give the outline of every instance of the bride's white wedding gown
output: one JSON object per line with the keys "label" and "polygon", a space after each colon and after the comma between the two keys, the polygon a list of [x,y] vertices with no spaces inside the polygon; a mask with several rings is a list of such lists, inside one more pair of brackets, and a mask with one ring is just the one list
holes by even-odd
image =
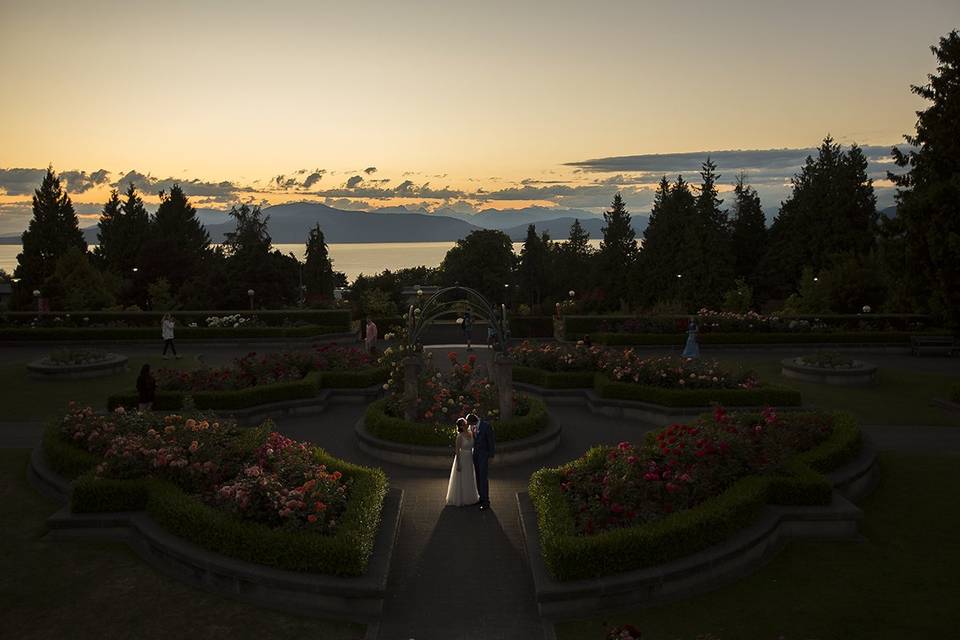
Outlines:
{"label": "bride's white wedding gown", "polygon": [[458,434],[456,442],[458,450],[452,466],[445,503],[452,506],[463,506],[475,504],[479,500],[472,456],[473,439],[462,434]]}

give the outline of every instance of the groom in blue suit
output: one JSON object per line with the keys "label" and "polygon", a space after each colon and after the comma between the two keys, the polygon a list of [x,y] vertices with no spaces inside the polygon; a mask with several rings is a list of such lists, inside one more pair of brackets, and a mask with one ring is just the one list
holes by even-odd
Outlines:
{"label": "groom in blue suit", "polygon": [[489,498],[488,469],[489,460],[493,459],[495,454],[495,437],[492,427],[488,421],[479,419],[475,414],[469,414],[466,419],[468,424],[475,432],[475,437],[472,456],[473,458],[480,509],[485,510],[490,508]]}

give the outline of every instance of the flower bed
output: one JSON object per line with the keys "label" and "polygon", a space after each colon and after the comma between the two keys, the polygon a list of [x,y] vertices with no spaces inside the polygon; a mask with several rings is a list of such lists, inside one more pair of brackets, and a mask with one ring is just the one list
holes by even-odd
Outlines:
{"label": "flower bed", "polygon": [[[364,388],[382,383],[387,377],[387,369],[373,367],[370,356],[357,348],[326,344],[307,350],[261,354],[251,353],[237,359],[229,366],[187,370],[162,368],[156,371],[157,393],[154,408],[158,410],[178,410],[183,408],[186,395],[191,397],[195,407],[202,409],[241,409],[263,404],[314,397],[320,388]],[[132,407],[137,405],[137,395],[131,392],[109,396],[108,407],[111,411],[119,406]]]}
{"label": "flower bed", "polygon": [[[0,340],[78,341],[89,340],[124,340],[147,341],[160,340],[160,328],[131,327],[16,327],[0,327]],[[263,338],[277,339],[296,338],[308,338],[345,332],[341,327],[318,325],[303,325],[301,326],[251,326],[235,328],[203,328],[177,327],[176,332],[177,340],[210,340]]]}
{"label": "flower bed", "polygon": [[848,414],[799,413],[780,416],[768,409],[759,415],[729,415],[719,406],[712,416],[706,416],[689,425],[674,425],[648,435],[645,443],[593,448],[583,457],[556,469],[541,469],[531,477],[529,492],[537,513],[544,563],[557,581],[604,576],[664,563],[696,552],[720,542],[751,522],[765,504],[826,504],[831,500],[832,485],[822,473],[836,468],[857,456],[861,444],[859,427]]}
{"label": "flower bed", "polygon": [[[918,331],[870,331],[852,332],[848,331],[803,333],[778,331],[763,333],[703,333],[698,335],[698,342],[705,345],[776,344],[886,344],[909,345],[911,336],[920,335],[938,335],[942,332]],[[611,346],[682,346],[686,338],[686,333],[591,333],[593,343]]]}
{"label": "flower bed", "polygon": [[709,406],[713,401],[735,406],[760,406],[766,404],[786,406],[800,405],[800,394],[791,390],[763,384],[750,371],[732,372],[724,370],[717,361],[658,356],[644,357],[629,349],[616,349],[600,346],[587,346],[580,342],[576,344],[537,344],[525,342],[511,350],[511,355],[518,363],[513,375],[516,381],[553,389],[574,388],[592,388],[603,398],[644,402],[671,407]]}
{"label": "flower bed", "polygon": [[[365,415],[365,428],[372,435],[383,440],[410,445],[447,447],[453,445],[456,434],[453,417],[446,423],[410,421],[406,420],[390,411],[388,397],[372,403],[368,408]],[[529,437],[544,430],[549,424],[549,418],[544,401],[526,396],[521,396],[520,401],[526,412],[509,420],[493,420],[493,427],[498,444]]]}
{"label": "flower bed", "polygon": [[94,364],[105,360],[111,355],[107,352],[99,349],[68,348],[51,351],[43,361],[46,364],[52,366],[62,366],[64,367],[78,365]]}
{"label": "flower bed", "polygon": [[74,407],[61,423],[51,425],[44,437],[44,450],[51,468],[67,476],[78,475],[71,499],[71,510],[76,513],[146,510],[164,528],[207,549],[244,560],[286,569],[345,575],[362,575],[371,553],[387,485],[383,472],[345,463],[312,446],[291,440],[271,430],[269,422],[256,429],[244,429],[211,417],[128,413],[120,411],[105,416]]}
{"label": "flower bed", "polygon": [[799,357],[799,363],[805,366],[829,369],[844,369],[854,367],[856,361],[849,357],[836,352],[817,352],[816,354]]}
{"label": "flower bed", "polygon": [[[749,312],[743,314],[702,309],[696,315],[698,326],[702,334],[757,333],[828,333],[903,332],[908,334],[927,331],[933,328],[931,316],[916,314],[824,314],[817,316],[787,316],[765,315]],[[628,333],[633,334],[685,334],[689,319],[688,315],[664,316],[564,316],[564,335],[572,339],[588,334]]]}

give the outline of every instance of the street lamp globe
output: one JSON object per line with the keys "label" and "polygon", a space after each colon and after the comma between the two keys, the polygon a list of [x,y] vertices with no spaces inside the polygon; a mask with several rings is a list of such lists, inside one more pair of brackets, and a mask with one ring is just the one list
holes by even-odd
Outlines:
{"label": "street lamp globe", "polygon": [[679,279],[683,277],[682,274],[678,273],[677,275],[676,273],[676,277]]}
{"label": "street lamp globe", "polygon": [[41,293],[39,289],[35,289],[34,291],[33,289],[33,296],[36,297],[40,297]]}
{"label": "street lamp globe", "polygon": [[571,299],[575,297],[575,291],[571,289],[572,290],[568,291],[568,294]]}
{"label": "street lamp globe", "polygon": [[870,313],[872,309],[871,309],[870,305],[864,305],[862,309],[863,313]]}
{"label": "street lamp globe", "polygon": [[252,289],[248,289],[247,293],[248,295],[248,296],[252,297],[255,295],[255,291]]}

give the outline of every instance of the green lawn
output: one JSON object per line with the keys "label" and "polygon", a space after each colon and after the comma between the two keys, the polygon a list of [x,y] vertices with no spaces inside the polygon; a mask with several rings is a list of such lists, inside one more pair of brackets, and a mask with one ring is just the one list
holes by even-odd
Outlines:
{"label": "green lawn", "polygon": [[756,573],[718,591],[672,605],[628,611],[614,615],[556,625],[558,640],[602,640],[608,625],[630,623],[642,630],[644,640],[691,639],[707,634],[723,639],[869,639],[938,638],[954,637],[960,625],[960,607],[956,607],[960,584],[960,509],[956,509],[956,489],[960,484],[960,456],[882,455],[883,480],[877,491],[864,501],[865,519],[861,527],[865,541],[839,543],[795,542],[788,545],[771,563]]}
{"label": "green lawn", "polygon": [[128,638],[148,639],[195,638],[235,640],[273,638],[342,640],[363,638],[363,625],[302,618],[262,609],[197,590],[158,574],[121,543],[53,540],[45,537],[44,519],[58,508],[56,504],[38,495],[24,479],[29,452],[24,450],[0,450],[0,533],[4,546],[0,559],[0,606],[3,637],[22,639],[73,639]]}
{"label": "green lawn", "polygon": [[847,410],[857,416],[864,425],[907,425],[960,426],[960,413],[951,412],[931,404],[931,398],[948,398],[950,386],[960,381],[959,377],[880,367],[877,384],[867,387],[842,387],[798,381],[781,375],[780,360],[738,360],[728,357],[720,360],[727,368],[743,367],[754,370],[762,380],[796,389],[801,392],[804,404],[832,410]]}
{"label": "green lawn", "polygon": [[159,356],[130,356],[127,371],[121,374],[99,377],[62,380],[51,380],[35,379],[28,376],[25,362],[6,363],[0,366],[0,387],[4,392],[3,421],[43,421],[63,414],[67,405],[71,400],[90,405],[97,410],[105,409],[107,396],[120,391],[135,388],[135,381],[143,364],[149,363],[154,370],[159,367],[181,368],[191,368],[198,365],[194,357],[164,360]]}

